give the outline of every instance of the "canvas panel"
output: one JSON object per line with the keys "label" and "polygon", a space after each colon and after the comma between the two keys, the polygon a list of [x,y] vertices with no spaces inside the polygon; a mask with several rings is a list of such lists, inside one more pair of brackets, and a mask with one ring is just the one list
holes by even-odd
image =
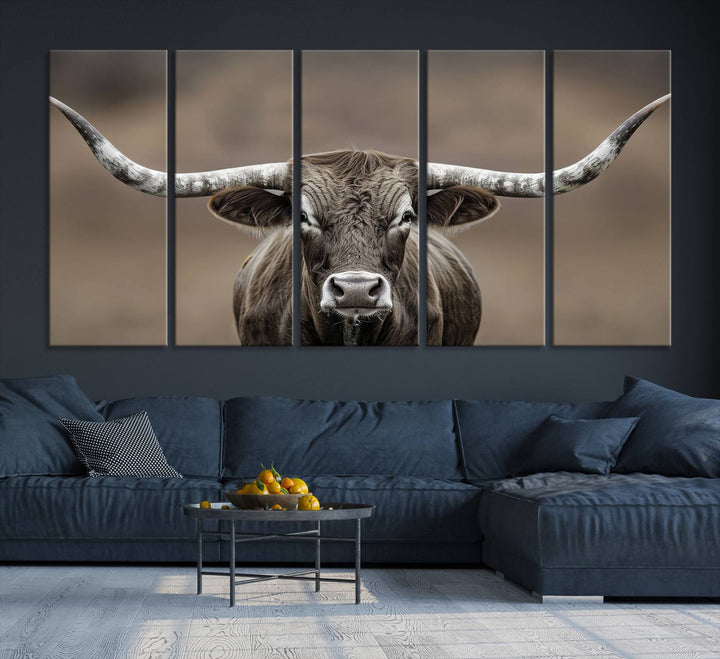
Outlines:
{"label": "canvas panel", "polygon": [[[466,219],[468,224],[452,226],[452,231],[440,231],[429,221],[429,253],[428,345],[543,345],[545,329],[545,242],[544,204],[542,198],[527,199],[497,196],[501,208],[486,219],[472,207]],[[429,51],[428,56],[428,161],[510,172],[544,172],[544,51],[509,51]],[[480,294],[463,289],[462,298],[453,309],[447,301],[457,287],[457,274],[453,278],[453,290],[443,281],[448,269],[443,261],[433,264],[432,254],[440,251],[444,236],[462,255]],[[443,335],[433,339],[433,309],[444,322]],[[433,279],[446,303],[440,304],[431,298]],[[461,324],[461,332],[451,332],[451,325]]]}
{"label": "canvas panel", "polygon": [[[418,92],[418,59],[416,51],[303,51],[302,62],[303,205],[301,228],[303,259],[303,284],[301,337],[302,345],[418,345],[418,239],[417,216]],[[335,152],[318,160],[306,156],[321,152]],[[397,159],[376,156],[375,151],[402,157]]]}
{"label": "canvas panel", "polygon": [[[290,51],[178,51],[176,55],[176,167],[178,172],[205,171],[259,163],[289,161],[292,155],[292,55]],[[239,339],[233,305],[233,286],[236,275],[265,237],[248,227],[223,221],[207,211],[208,197],[176,199],[176,306],[176,344],[181,345],[238,345]],[[291,298],[286,313],[275,321],[285,327],[287,336],[280,344],[288,345],[291,340]],[[277,340],[261,335],[258,339],[260,345],[278,345]],[[253,323],[246,309],[242,323]],[[268,296],[278,292],[266,289],[260,296]]]}
{"label": "canvas panel", "polygon": [[[554,265],[555,299],[554,340],[555,345],[670,345],[670,108],[667,102],[646,120],[628,142],[618,159],[598,178],[580,189],[554,197]],[[554,155],[556,168],[572,164],[587,154],[628,117],[652,101],[670,92],[670,51],[557,51],[554,56]]]}
{"label": "canvas panel", "polygon": [[[115,179],[100,166],[74,128],[56,108],[49,107],[50,136],[49,175],[50,184],[49,281],[50,344],[57,346],[84,345],[166,345],[166,199],[137,192]],[[131,159],[153,169],[166,171],[166,51],[52,51],[50,55],[50,94],[75,109]]]}

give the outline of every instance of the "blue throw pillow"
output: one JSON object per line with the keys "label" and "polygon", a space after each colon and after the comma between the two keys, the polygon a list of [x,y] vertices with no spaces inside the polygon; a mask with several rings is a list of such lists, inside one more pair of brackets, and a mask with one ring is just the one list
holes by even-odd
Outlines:
{"label": "blue throw pillow", "polygon": [[0,477],[22,475],[76,475],[85,473],[67,440],[66,435],[58,419],[62,417],[98,421],[104,418],[97,412],[94,405],[81,390],[72,376],[61,375],[57,376],[0,380]]}
{"label": "blue throw pillow", "polygon": [[622,448],[638,421],[638,417],[594,419],[590,420],[576,419],[565,419],[552,414],[530,438],[529,450],[515,476],[519,476],[547,472],[563,471],[605,475],[609,473],[616,462]]}
{"label": "blue throw pillow", "polygon": [[523,459],[524,449],[529,438],[551,414],[568,419],[591,419],[601,417],[609,402],[583,403],[558,403],[513,401],[455,400],[459,434],[469,481],[476,483],[507,478],[517,471]]}
{"label": "blue throw pillow", "polygon": [[616,400],[606,412],[606,416],[641,416],[636,429],[622,450],[614,471],[620,473],[640,472],[674,476],[719,478],[720,474],[720,400],[690,397],[644,380],[627,376],[625,380],[625,393]]}

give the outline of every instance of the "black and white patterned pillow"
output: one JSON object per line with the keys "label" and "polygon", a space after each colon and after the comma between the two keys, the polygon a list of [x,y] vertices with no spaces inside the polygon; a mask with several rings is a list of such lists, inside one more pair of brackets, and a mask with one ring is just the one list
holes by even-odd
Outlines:
{"label": "black and white patterned pillow", "polygon": [[169,465],[151,425],[147,412],[143,411],[133,415],[104,422],[86,421],[60,418],[60,422],[68,432],[72,444],[79,460],[86,468],[90,476],[129,476],[146,478],[155,477],[182,477],[182,475]]}

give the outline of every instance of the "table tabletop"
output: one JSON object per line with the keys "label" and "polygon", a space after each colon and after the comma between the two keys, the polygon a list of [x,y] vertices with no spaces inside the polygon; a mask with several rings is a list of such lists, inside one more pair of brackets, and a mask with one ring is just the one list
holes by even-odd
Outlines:
{"label": "table tabletop", "polygon": [[375,506],[366,504],[340,503],[326,503],[320,510],[314,511],[290,510],[241,509],[232,507],[222,508],[231,504],[220,502],[211,502],[211,508],[200,508],[199,504],[183,504],[183,513],[188,516],[197,518],[243,520],[252,521],[319,521],[342,520],[370,518],[373,513]]}

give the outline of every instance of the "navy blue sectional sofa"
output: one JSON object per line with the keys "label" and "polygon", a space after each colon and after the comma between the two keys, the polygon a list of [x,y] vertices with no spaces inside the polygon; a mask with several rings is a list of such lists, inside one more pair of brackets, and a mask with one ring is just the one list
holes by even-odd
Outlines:
{"label": "navy blue sectional sofa", "polygon": [[[220,499],[239,479],[256,475],[261,462],[305,478],[321,502],[341,501],[376,504],[376,515],[364,525],[364,558],[367,563],[485,565],[543,595],[670,596],[720,597],[720,409],[717,401],[688,398],[642,381],[628,379],[624,396],[614,403],[551,403],[454,400],[374,403],[255,398],[145,397],[98,403],[89,401],[70,376],[0,381],[0,561],[194,561],[195,525],[181,514],[181,504]],[[170,465],[185,476],[179,479],[88,477],[76,459],[56,418],[101,420],[125,417],[146,410]],[[572,420],[638,416],[640,420],[607,474],[555,470],[517,476],[540,428],[550,415]],[[310,559],[310,546],[273,542],[242,545],[239,562],[296,562]],[[673,441],[667,447],[656,437],[663,454],[644,460],[642,428],[656,434],[659,422]],[[690,428],[699,431],[700,457],[671,455],[679,442],[671,424],[686,438]],[[629,456],[646,461],[646,473],[623,469],[623,451],[633,443]],[[345,545],[328,545],[324,557],[330,561],[350,561]],[[208,541],[205,560],[226,560],[225,546]],[[676,415],[663,418],[675,404]],[[338,523],[337,532],[351,534]]]}

